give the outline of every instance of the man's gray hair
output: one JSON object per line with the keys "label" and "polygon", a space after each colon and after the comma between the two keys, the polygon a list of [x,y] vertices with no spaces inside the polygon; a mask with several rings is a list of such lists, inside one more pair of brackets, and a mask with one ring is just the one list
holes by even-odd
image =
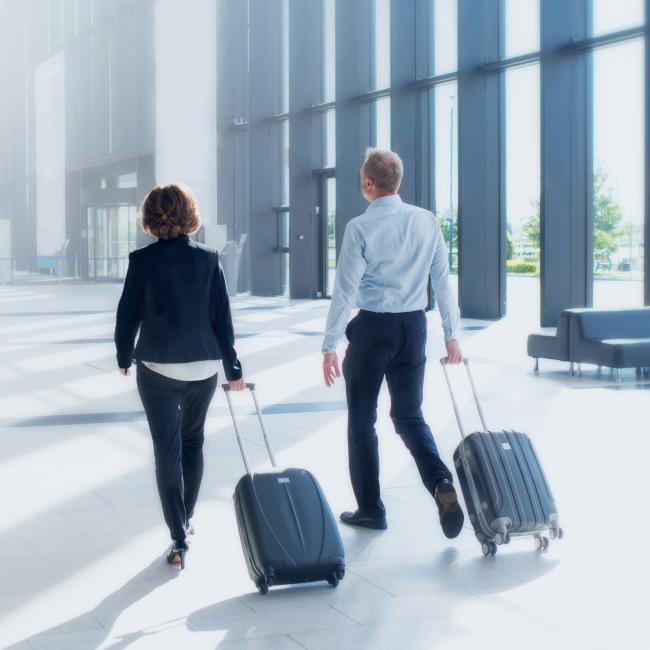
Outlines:
{"label": "man's gray hair", "polygon": [[377,188],[382,191],[389,192],[396,192],[400,186],[403,174],[403,164],[401,158],[395,152],[388,150],[382,150],[368,147],[366,151],[366,154],[362,169],[363,174],[372,180]]}

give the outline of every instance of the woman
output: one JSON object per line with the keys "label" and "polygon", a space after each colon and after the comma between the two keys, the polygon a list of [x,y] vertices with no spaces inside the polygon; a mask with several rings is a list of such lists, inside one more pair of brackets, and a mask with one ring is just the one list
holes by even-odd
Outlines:
{"label": "woman", "polygon": [[[201,218],[195,198],[189,190],[178,185],[157,186],[144,198],[141,208],[141,226],[144,232],[156,237],[157,241],[129,254],[129,265],[116,317],[115,340],[119,372],[126,377],[135,358],[137,367],[137,385],[153,440],[157,484],[165,520],[173,541],[167,557],[167,563],[184,565],[189,546],[186,537],[194,532],[191,523],[203,473],[203,456],[204,426],[208,408],[217,387],[218,359],[222,360],[231,391],[245,388],[241,365],[234,350],[234,334],[226,284],[216,251],[188,238],[201,226]],[[141,333],[134,348],[138,327]]]}

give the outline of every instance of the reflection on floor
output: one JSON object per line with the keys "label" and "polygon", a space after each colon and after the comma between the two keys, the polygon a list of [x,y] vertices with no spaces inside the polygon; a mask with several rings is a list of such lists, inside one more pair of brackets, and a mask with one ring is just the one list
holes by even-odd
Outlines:
{"label": "reflection on floor", "polygon": [[[538,378],[525,354],[525,335],[535,327],[536,292],[521,283],[510,288],[517,315],[495,323],[464,321],[464,349],[472,358],[489,422],[495,427],[515,427],[530,433],[546,466],[559,503],[566,537],[543,554],[535,552],[532,541],[516,541],[492,558],[484,559],[469,527],[454,543],[441,536],[433,504],[390,423],[386,393],[382,393],[379,418],[384,494],[390,525],[385,533],[342,528],[349,572],[336,590],[324,584],[272,589],[265,597],[255,591],[245,569],[230,495],[243,469],[222,395],[215,399],[207,425],[205,478],[187,570],[180,574],[163,562],[167,541],[154,483],[151,445],[132,377],[122,378],[115,371],[111,329],[120,286],[88,284],[0,287],[0,492],[3,502],[0,524],[0,647],[67,650],[97,648],[379,649],[480,648],[646,648],[647,523],[645,499],[648,451],[648,394],[630,371],[618,390],[612,375],[586,370],[582,378],[568,376],[566,364],[545,362]],[[347,475],[344,390],[341,383],[328,391],[321,383],[319,345],[328,302],[292,302],[244,297],[234,301],[238,346],[248,378],[255,380],[280,463],[308,467],[319,477],[335,513],[354,505]],[[445,458],[450,458],[459,436],[437,363],[442,347],[437,315],[431,317],[425,408]],[[243,430],[255,468],[266,467],[265,451],[246,395],[237,395]],[[478,425],[461,372],[454,374],[471,428]]]}

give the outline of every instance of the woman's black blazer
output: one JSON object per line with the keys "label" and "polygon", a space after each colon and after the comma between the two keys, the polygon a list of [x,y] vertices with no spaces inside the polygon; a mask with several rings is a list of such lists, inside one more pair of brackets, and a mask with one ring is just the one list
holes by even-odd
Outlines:
{"label": "woman's black blazer", "polygon": [[[226,284],[217,251],[192,240],[185,234],[172,239],[161,239],[131,253],[122,295],[117,310],[115,334],[118,367],[128,369],[134,359],[164,363],[177,363],[207,360],[222,359],[226,376],[230,381],[241,378],[242,370],[234,348],[234,333]],[[136,346],[134,345],[138,327],[140,331]]]}

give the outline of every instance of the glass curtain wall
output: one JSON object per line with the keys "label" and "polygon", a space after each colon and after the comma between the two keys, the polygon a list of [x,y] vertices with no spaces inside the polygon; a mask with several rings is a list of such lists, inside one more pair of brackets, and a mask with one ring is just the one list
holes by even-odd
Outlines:
{"label": "glass curtain wall", "polygon": [[323,20],[323,93],[322,102],[332,102],[335,100],[336,68],[335,64],[336,58],[335,29],[335,0],[322,0]]}
{"label": "glass curtain wall", "polygon": [[280,122],[279,136],[280,140],[280,206],[278,210],[278,250],[282,256],[282,295],[289,298],[290,292],[290,209],[289,205],[290,175],[289,121],[286,119]]}
{"label": "glass curtain wall", "polygon": [[[371,37],[372,47],[372,90],[382,90],[390,87],[391,75],[390,0],[373,0],[372,7],[372,16],[373,16]],[[373,102],[371,115],[372,123],[372,140],[375,147],[382,149],[390,149],[391,145],[390,97],[386,96]]]}
{"label": "glass curtain wall", "polygon": [[391,74],[390,51],[391,46],[390,31],[390,0],[373,0],[372,5],[372,15],[371,38],[373,53],[372,62],[372,90],[378,90],[384,89],[390,87]]}
{"label": "glass curtain wall", "polygon": [[433,47],[429,49],[429,67],[431,74],[439,75],[456,72],[458,59],[457,50],[457,0],[429,0],[429,31],[433,36]]}
{"label": "glass curtain wall", "polygon": [[[444,236],[453,283],[457,289],[458,256],[458,95],[457,82],[453,80],[440,83],[436,83],[428,90],[429,96],[430,169],[431,207],[437,218]],[[428,52],[428,62],[429,74],[433,77],[452,74],[457,71],[458,61],[457,17],[458,9],[458,0],[429,0],[428,11],[431,43]]]}
{"label": "glass curtain wall", "polygon": [[[322,103],[330,103],[336,101],[336,75],[335,14],[335,0],[322,0],[323,5],[323,37],[322,60],[322,75],[323,79],[322,98]],[[332,108],[322,113],[323,136],[323,154],[322,167],[327,168],[333,168],[336,164],[336,110]]]}
{"label": "glass curtain wall", "polygon": [[[321,177],[321,187],[322,251],[323,285],[320,292],[326,297],[331,297],[334,287],[337,257],[336,236],[336,179],[332,172]],[[336,100],[336,87],[335,0],[323,0],[323,34],[322,65],[323,83],[322,102],[327,104]],[[336,165],[336,110],[332,108],[323,112],[321,116],[323,128],[322,155],[322,168],[333,170]]]}
{"label": "glass curtain wall", "polygon": [[336,178],[329,176],[324,179],[324,206],[325,256],[325,286],[324,288],[325,296],[331,296],[334,288],[336,264],[337,259],[336,250]]}
{"label": "glass curtain wall", "polygon": [[457,83],[454,81],[437,85],[431,91],[434,108],[433,150],[434,188],[435,212],[444,235],[448,252],[449,267],[455,275],[458,271],[458,126],[458,118]]}
{"label": "glass curtain wall", "polygon": [[373,135],[373,145],[380,149],[391,149],[391,110],[390,97],[383,97],[373,103],[372,107]]}
{"label": "glass curtain wall", "polygon": [[[499,182],[501,221],[509,286],[527,286],[533,293],[539,289],[540,251],[541,122],[543,116],[545,137],[571,128],[571,141],[551,149],[563,169],[572,172],[560,194],[546,232],[561,237],[565,210],[573,233],[584,227],[585,212],[571,197],[593,197],[593,237],[570,242],[576,256],[563,254],[561,274],[550,275],[544,288],[545,322],[554,320],[556,306],[589,303],[591,291],[585,285],[593,271],[593,301],[596,306],[642,304],[645,220],[645,40],[643,32],[646,0],[590,0],[591,28],[585,34],[581,16],[574,16],[579,41],[545,21],[548,38],[563,37],[568,41],[554,53],[563,59],[558,67],[541,52],[542,8],[546,21],[572,15],[565,4],[544,4],[543,0],[498,0],[498,17],[489,16],[490,39],[475,45],[486,50],[484,59],[476,64],[476,74],[501,83],[500,95],[496,96],[494,83],[486,95],[485,108],[499,137],[483,144],[492,161],[499,157],[499,174],[486,175],[483,180]],[[410,6],[415,13],[415,68],[412,79],[391,89],[391,63],[398,73],[414,53],[391,51],[391,42],[409,41],[400,0],[366,0],[353,11],[345,0],[320,0],[322,63],[312,56],[315,65],[322,65],[322,93],[311,109],[316,142],[321,135],[320,169],[303,170],[320,184],[323,234],[322,259],[328,270],[317,289],[326,294],[330,289],[329,265],[335,265],[336,215],[333,199],[354,201],[350,183],[350,158],[336,151],[336,128],[363,130],[358,141],[385,148],[398,145],[391,139],[391,121],[407,110],[408,102],[391,102],[391,92],[412,92],[417,96],[415,129],[422,125],[422,138],[412,151],[403,151],[416,180],[415,194],[437,214],[444,232],[454,274],[458,265],[457,213],[458,209],[458,92],[457,87],[459,12],[464,11],[461,32],[471,36],[476,21],[469,4],[459,6],[458,0],[419,0]],[[278,163],[276,208],[280,243],[289,244],[288,174],[290,145],[285,120],[291,120],[288,87],[288,24],[293,3],[282,0],[282,85],[276,114],[266,116],[281,141],[281,159]],[[548,91],[565,93],[573,82],[577,98],[583,90],[585,59],[588,73],[586,106],[580,102],[575,112],[556,114],[545,103],[542,117],[540,78],[548,74]],[[358,51],[361,30],[370,51],[349,61],[339,61],[340,80],[336,78],[336,58]],[[359,24],[335,38],[337,11]],[[559,285],[564,274],[585,275],[568,289]],[[587,151],[594,158],[587,161],[591,178],[585,182],[581,156]],[[359,103],[363,108],[343,112],[337,102]],[[501,280],[491,279],[490,291],[504,295]],[[469,48],[462,61],[473,61],[476,53]],[[337,165],[343,172],[337,188],[334,176]],[[476,300],[476,312],[493,313]],[[594,257],[585,265],[582,259],[585,249]],[[475,125],[468,120],[464,127],[470,135]],[[496,57],[493,31],[501,47]],[[484,262],[492,265],[494,249]],[[343,96],[337,97],[337,84]]]}
{"label": "glass curtain wall", "polygon": [[596,36],[632,28],[643,25],[645,19],[644,0],[592,0],[592,35]]}
{"label": "glass curtain wall", "polygon": [[[506,267],[508,274],[518,279],[511,278],[508,287],[511,292],[525,292],[527,302],[532,292],[539,293],[540,251],[540,70],[538,63],[509,69],[503,73],[504,93],[503,123],[505,128],[505,159],[504,163],[505,179],[506,253]],[[534,298],[534,304],[538,305],[540,301]],[[518,300],[518,295],[508,297]]]}
{"label": "glass curtain wall", "polygon": [[[540,123],[540,65],[537,61],[529,65],[506,67],[501,74],[501,113],[502,203],[505,214],[505,248],[508,305],[514,307],[527,306],[520,312],[533,315],[539,309],[540,245],[541,138]],[[501,45],[501,58],[506,60],[538,53],[540,46],[540,0],[504,0]]]}
{"label": "glass curtain wall", "polygon": [[[644,66],[644,43],[641,38],[618,45],[598,49],[592,53],[593,83],[593,301],[596,307],[643,306],[644,230],[644,117],[645,113]],[[634,3],[621,3],[630,8]]]}
{"label": "glass curtain wall", "polygon": [[[282,257],[282,294],[286,297],[290,297],[290,246],[291,216],[289,204],[290,190],[290,139],[289,118],[281,120],[279,129],[280,145],[280,183],[278,219],[278,250]],[[281,113],[288,114],[290,109],[289,94],[290,83],[289,66],[289,52],[290,48],[289,35],[289,0],[282,0],[282,76]]]}
{"label": "glass curtain wall", "polygon": [[503,54],[504,58],[511,58],[539,50],[540,44],[540,0],[503,0],[504,14],[504,25]]}

